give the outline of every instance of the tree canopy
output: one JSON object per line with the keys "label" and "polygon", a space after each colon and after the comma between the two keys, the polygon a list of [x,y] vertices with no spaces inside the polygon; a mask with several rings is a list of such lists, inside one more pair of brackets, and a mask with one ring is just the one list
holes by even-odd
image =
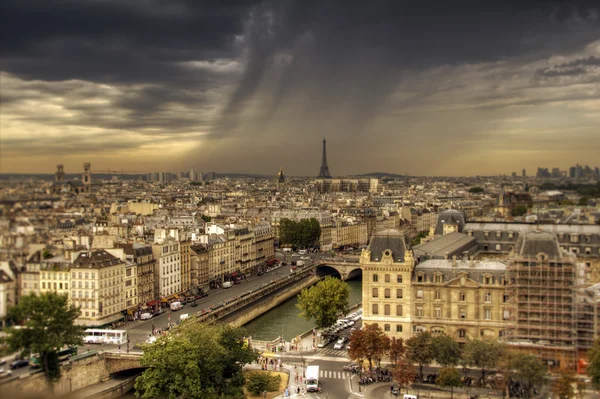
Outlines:
{"label": "tree canopy", "polygon": [[438,378],[436,380],[436,385],[443,387],[451,387],[451,399],[453,398],[453,389],[456,387],[461,387],[462,383],[459,372],[456,368],[450,367],[444,367],[440,369]]}
{"label": "tree canopy", "polygon": [[431,333],[426,332],[422,332],[410,338],[406,342],[407,351],[406,354],[407,360],[418,364],[419,368],[419,377],[423,377],[423,370],[424,366],[428,365],[435,359],[435,353],[433,349]]}
{"label": "tree canopy", "polygon": [[303,289],[299,294],[297,307],[302,311],[299,315],[309,320],[313,320],[317,328],[321,329],[333,325],[337,320],[339,314],[345,314],[348,312],[349,294],[349,290],[348,286],[344,281],[328,276],[315,285],[311,287]]}
{"label": "tree canopy", "polygon": [[522,216],[528,213],[528,208],[526,205],[522,204],[517,204],[512,210],[512,216]]}
{"label": "tree canopy", "polygon": [[597,338],[593,346],[588,355],[589,359],[589,364],[587,370],[588,375],[592,378],[592,383],[596,389],[600,391],[600,338]]}
{"label": "tree canopy", "polygon": [[445,334],[438,336],[432,338],[432,344],[434,351],[435,361],[439,364],[444,367],[455,366],[460,362],[461,352],[459,344],[453,338]]}
{"label": "tree canopy", "polygon": [[373,368],[373,360],[381,360],[386,352],[388,351],[390,344],[390,340],[378,324],[373,323],[371,324],[367,324],[361,329],[354,330],[350,336],[349,343],[350,347],[348,351],[348,355],[351,359],[356,360],[364,359],[368,360],[371,372]]}
{"label": "tree canopy", "polygon": [[19,303],[9,309],[9,318],[24,328],[10,328],[7,343],[12,350],[19,351],[24,355],[37,354],[40,358],[40,365],[47,378],[51,381],[56,381],[60,379],[61,373],[57,352],[65,346],[76,346],[82,344],[83,329],[75,324],[75,319],[80,315],[80,310],[69,303],[67,295],[61,295],[54,292],[47,292],[39,295],[32,294],[21,297]]}
{"label": "tree canopy", "polygon": [[469,193],[483,193],[484,191],[485,190],[481,187],[475,186],[477,187],[472,187],[469,189]]}
{"label": "tree canopy", "polygon": [[463,350],[463,356],[467,364],[480,370],[481,376],[481,381],[485,381],[485,376],[488,370],[495,368],[499,361],[503,352],[504,348],[503,344],[491,339],[473,339],[467,341]]}
{"label": "tree canopy", "polygon": [[522,387],[525,399],[532,397],[534,388],[540,389],[544,383],[547,375],[547,368],[537,356],[529,354],[519,353],[504,354],[509,366],[503,372],[509,383],[516,382]]}
{"label": "tree canopy", "polygon": [[318,243],[321,233],[321,228],[319,223],[316,218],[303,219],[298,222],[285,218],[280,220],[279,232],[281,244],[288,244],[303,248],[307,248],[315,245]]}
{"label": "tree canopy", "polygon": [[136,395],[146,398],[161,397],[173,399],[178,398],[187,399],[204,398],[208,399],[230,397],[241,397],[244,379],[241,373],[244,365],[256,359],[256,353],[244,345],[243,338],[244,330],[227,325],[198,323],[192,321],[183,323],[169,335],[158,339],[155,343],[144,347],[144,352],[140,363],[147,368],[135,382]]}

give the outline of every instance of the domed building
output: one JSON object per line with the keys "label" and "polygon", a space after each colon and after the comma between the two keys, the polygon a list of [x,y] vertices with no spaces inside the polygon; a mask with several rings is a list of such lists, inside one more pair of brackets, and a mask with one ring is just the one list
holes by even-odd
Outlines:
{"label": "domed building", "polygon": [[280,190],[285,188],[286,180],[285,182],[285,177],[283,172],[282,167],[280,167],[280,171],[278,172],[277,179],[277,188],[280,189]]}

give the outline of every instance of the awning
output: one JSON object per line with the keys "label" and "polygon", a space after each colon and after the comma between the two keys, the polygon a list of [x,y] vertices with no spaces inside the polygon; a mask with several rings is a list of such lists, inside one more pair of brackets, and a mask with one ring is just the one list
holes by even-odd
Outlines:
{"label": "awning", "polygon": [[235,270],[231,275],[232,277],[236,277],[238,274],[237,270],[236,272]]}
{"label": "awning", "polygon": [[153,300],[148,302],[147,301],[146,305],[151,307],[159,304],[161,302],[158,300]]}

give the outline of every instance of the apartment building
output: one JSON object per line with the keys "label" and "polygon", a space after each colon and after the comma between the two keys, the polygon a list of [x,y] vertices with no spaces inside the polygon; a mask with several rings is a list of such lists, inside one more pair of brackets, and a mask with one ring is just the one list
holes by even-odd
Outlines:
{"label": "apartment building", "polygon": [[42,259],[40,265],[40,293],[53,291],[59,294],[64,294],[70,296],[70,273],[71,263],[70,254],[68,251],[67,253],[46,259]]}
{"label": "apartment building", "polygon": [[181,269],[181,291],[189,291],[191,287],[190,262],[191,264],[191,252],[190,248],[191,244],[191,241],[187,239],[179,241],[180,247]]}
{"label": "apartment building", "polygon": [[235,238],[232,231],[228,230],[223,234],[213,234],[206,236],[209,252],[209,284],[211,288],[222,285],[223,282],[230,279],[232,274],[235,272]]}
{"label": "apartment building", "polygon": [[350,245],[355,246],[366,245],[368,240],[367,233],[367,223],[352,223],[341,221],[336,221],[334,225],[331,228],[331,238],[332,246],[334,249]]}
{"label": "apartment building", "polygon": [[274,250],[274,233],[270,224],[266,221],[261,221],[248,226],[254,232],[255,258],[255,268],[254,272],[256,272],[268,261],[274,258],[275,251]]}
{"label": "apartment building", "polygon": [[192,292],[196,292],[200,289],[204,290],[209,288],[209,250],[206,244],[194,244],[190,246],[190,273]]}
{"label": "apartment building", "polygon": [[181,260],[180,243],[175,239],[171,237],[167,237],[152,245],[152,251],[155,258],[154,281],[154,298],[166,298],[182,291],[181,278]]}
{"label": "apartment building", "polygon": [[122,311],[126,309],[125,292],[125,273],[126,263],[105,250],[84,251],[74,254],[74,259],[69,270],[70,280],[70,299],[74,306],[81,307],[81,315],[75,320],[77,324],[87,326],[103,326],[119,320],[123,317]]}
{"label": "apartment building", "polygon": [[128,260],[136,264],[137,278],[137,304],[143,305],[156,299],[157,299],[154,294],[154,286],[155,260],[151,245],[142,244],[135,242],[137,243],[117,244],[117,248],[122,248]]}

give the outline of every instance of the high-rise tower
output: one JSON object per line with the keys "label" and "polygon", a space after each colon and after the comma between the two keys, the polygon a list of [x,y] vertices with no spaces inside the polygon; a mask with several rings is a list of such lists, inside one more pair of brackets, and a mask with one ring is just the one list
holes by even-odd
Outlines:
{"label": "high-rise tower", "polygon": [[320,169],[319,178],[331,178],[331,174],[330,174],[327,162],[326,147],[326,140],[324,137],[323,142],[322,163]]}
{"label": "high-rise tower", "polygon": [[92,178],[91,171],[91,163],[87,162],[83,164],[83,166],[84,170],[82,175],[82,179],[84,188],[84,192],[90,192],[91,190],[91,182]]}

